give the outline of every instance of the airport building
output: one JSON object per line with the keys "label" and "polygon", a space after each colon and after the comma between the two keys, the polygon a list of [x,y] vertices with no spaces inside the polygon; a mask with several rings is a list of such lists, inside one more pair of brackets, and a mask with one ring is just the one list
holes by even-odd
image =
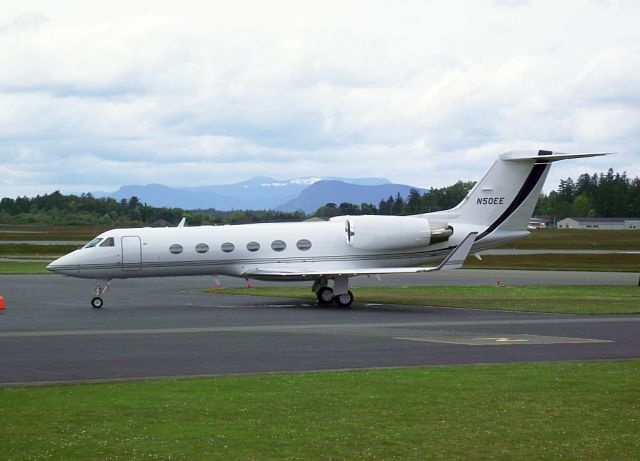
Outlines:
{"label": "airport building", "polygon": [[547,222],[548,224],[548,220],[544,218],[539,218],[531,217],[529,221],[527,228],[528,230],[539,229],[545,229],[548,227]]}
{"label": "airport building", "polygon": [[636,229],[640,230],[640,218],[595,218],[575,217],[577,218],[568,217],[557,222],[557,229],[590,229],[613,230],[623,230]]}

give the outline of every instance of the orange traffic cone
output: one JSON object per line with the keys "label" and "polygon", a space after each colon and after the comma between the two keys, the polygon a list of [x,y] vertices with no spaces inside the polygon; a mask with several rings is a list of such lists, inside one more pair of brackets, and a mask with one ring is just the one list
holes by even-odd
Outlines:
{"label": "orange traffic cone", "polygon": [[0,310],[4,310],[5,309],[5,305],[3,296],[0,293]]}

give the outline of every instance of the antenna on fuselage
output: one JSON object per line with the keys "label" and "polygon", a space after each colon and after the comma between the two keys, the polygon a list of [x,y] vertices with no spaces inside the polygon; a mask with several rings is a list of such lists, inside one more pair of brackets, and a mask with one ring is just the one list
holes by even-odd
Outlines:
{"label": "antenna on fuselage", "polygon": [[186,221],[186,217],[183,217],[179,224],[177,226],[178,228],[185,227]]}

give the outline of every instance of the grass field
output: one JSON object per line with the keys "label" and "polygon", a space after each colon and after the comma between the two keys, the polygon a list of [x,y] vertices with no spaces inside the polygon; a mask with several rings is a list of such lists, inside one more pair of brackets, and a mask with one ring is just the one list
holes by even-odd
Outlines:
{"label": "grass field", "polygon": [[471,256],[467,258],[464,264],[464,268],[491,269],[512,269],[555,270],[600,271],[631,272],[640,272],[640,254],[539,254],[535,255],[482,255],[482,262]]}
{"label": "grass field", "polygon": [[637,459],[640,448],[640,401],[636,385],[640,376],[640,360],[626,361],[465,366],[343,372],[288,374],[0,389],[0,408],[3,425],[0,435],[0,453],[3,460],[144,459],[479,459]]}
{"label": "grass field", "polygon": [[640,250],[640,230],[622,230],[618,231],[604,230],[584,230],[562,229],[539,229],[531,231],[531,235],[504,245],[499,248],[534,249],[609,250]]}
{"label": "grass field", "polygon": [[47,263],[38,261],[0,261],[0,274],[51,274],[46,268]]}
{"label": "grass field", "polygon": [[13,244],[0,244],[0,256],[43,257],[58,257],[68,253],[78,248],[79,245],[57,245],[53,244],[49,245],[25,244]]}
{"label": "grass field", "polygon": [[[632,286],[606,286],[516,286],[508,287],[482,286],[418,286],[396,287],[352,287],[353,294],[359,302],[438,306],[443,307],[460,307],[520,311],[583,314],[619,314],[640,313],[640,287]],[[229,288],[224,290],[225,294],[278,297],[315,300],[315,296],[308,287],[289,287],[275,286],[252,288]]]}
{"label": "grass field", "polygon": [[90,241],[93,237],[111,228],[104,226],[63,226],[65,227],[43,226],[15,225],[0,225],[0,240],[5,241],[14,241],[29,240],[33,241],[40,240],[50,241],[61,240],[67,240]]}

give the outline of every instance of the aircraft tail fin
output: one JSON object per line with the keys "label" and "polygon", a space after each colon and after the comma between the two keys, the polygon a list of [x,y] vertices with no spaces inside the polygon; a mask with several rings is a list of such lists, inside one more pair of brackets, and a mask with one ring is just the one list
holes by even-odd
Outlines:
{"label": "aircraft tail fin", "polygon": [[583,153],[577,154],[555,153],[551,151],[540,150],[536,153],[528,152],[509,152],[501,155],[485,175],[468,194],[459,205],[448,211],[457,222],[482,226],[486,228],[476,239],[477,241],[496,230],[519,231],[525,230],[532,215],[552,162],[560,160],[606,155],[609,153]]}

